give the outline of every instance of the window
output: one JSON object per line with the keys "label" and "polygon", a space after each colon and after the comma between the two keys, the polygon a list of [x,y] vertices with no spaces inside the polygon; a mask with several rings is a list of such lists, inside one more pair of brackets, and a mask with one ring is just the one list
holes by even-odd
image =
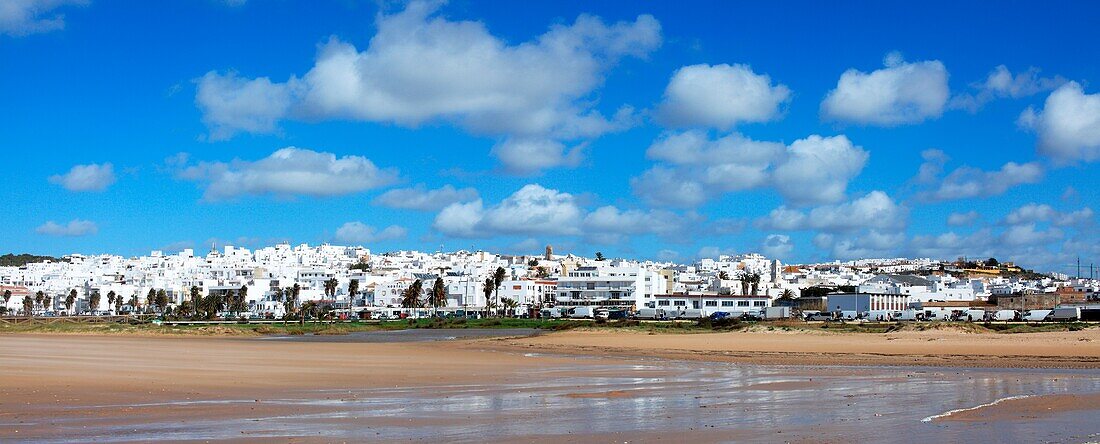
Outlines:
{"label": "window", "polygon": [[732,307],[734,306],[734,302],[732,301],[722,301],[721,304],[722,307]]}
{"label": "window", "polygon": [[658,302],[658,306],[668,306],[670,305],[670,301],[666,300],[661,300],[659,301]]}
{"label": "window", "polygon": [[686,306],[686,302],[682,300],[678,300],[680,301],[675,301],[674,304],[676,306]]}
{"label": "window", "polygon": [[754,301],[754,304],[752,304],[756,307],[762,307],[766,306],[766,301]]}
{"label": "window", "polygon": [[718,301],[712,300],[709,300],[705,301],[705,306],[710,307],[715,307],[718,305]]}
{"label": "window", "polygon": [[700,308],[699,303],[699,301],[692,301],[692,308],[694,309],[698,309]]}
{"label": "window", "polygon": [[739,300],[741,301],[737,301],[737,306],[740,307],[747,307],[751,304],[749,304],[749,301],[744,300]]}
{"label": "window", "polygon": [[591,282],[590,281],[587,285],[586,289],[590,290],[594,290],[595,288],[595,283]]}

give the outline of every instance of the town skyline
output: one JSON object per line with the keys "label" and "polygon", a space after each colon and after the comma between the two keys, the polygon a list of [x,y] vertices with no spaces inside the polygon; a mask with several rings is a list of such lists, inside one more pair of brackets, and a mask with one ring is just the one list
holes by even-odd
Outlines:
{"label": "town skyline", "polygon": [[736,14],[708,18],[706,5],[544,4],[488,5],[470,2],[347,3],[179,2],[155,5],[139,2],[27,1],[27,8],[0,11],[0,60],[19,60],[20,69],[0,71],[0,143],[16,162],[2,195],[12,209],[0,238],[0,251],[58,256],[72,253],[132,255],[227,244],[254,249],[279,242],[368,246],[374,251],[482,250],[510,254],[537,252],[550,243],[562,252],[687,263],[699,258],[755,252],[793,264],[898,257],[945,259],[994,257],[1040,271],[1068,273],[1078,259],[1091,265],[1100,255],[1094,212],[1100,143],[1100,54],[1089,29],[1098,6],[1075,3],[1052,9],[998,11],[998,27],[981,24],[986,8],[948,3],[917,12],[871,2],[824,6],[739,5]]}

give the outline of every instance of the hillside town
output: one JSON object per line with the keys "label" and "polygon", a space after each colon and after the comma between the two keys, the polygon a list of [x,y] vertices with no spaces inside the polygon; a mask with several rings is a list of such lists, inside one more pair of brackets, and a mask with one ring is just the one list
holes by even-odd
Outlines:
{"label": "hillside town", "polygon": [[280,318],[301,314],[347,319],[379,319],[444,315],[474,316],[567,317],[580,306],[584,317],[593,317],[593,308],[631,313],[662,311],[661,317],[707,317],[716,313],[757,314],[772,306],[792,307],[796,312],[837,311],[849,318],[874,317],[874,311],[936,308],[1045,309],[1100,301],[1100,281],[1087,277],[1037,274],[995,259],[947,262],[928,259],[875,259],[790,266],[758,254],[724,255],[687,264],[608,258],[597,252],[594,257],[555,253],[551,245],[538,255],[503,255],[480,251],[435,252],[400,251],[374,254],[366,247],[292,245],[284,243],[254,250],[231,246],[213,247],[204,257],[187,248],[173,255],[158,251],[139,257],[69,255],[62,258],[0,268],[0,286],[4,312],[9,315],[62,316],[66,315],[150,313],[217,318]]}

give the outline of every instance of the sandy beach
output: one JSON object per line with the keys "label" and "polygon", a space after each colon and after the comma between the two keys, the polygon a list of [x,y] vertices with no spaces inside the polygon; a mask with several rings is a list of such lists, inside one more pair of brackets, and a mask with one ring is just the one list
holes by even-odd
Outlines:
{"label": "sandy beach", "polygon": [[489,347],[505,350],[524,350],[557,353],[597,354],[605,356],[646,357],[760,364],[809,365],[881,365],[904,366],[1019,368],[1100,368],[1100,328],[1073,332],[1022,333],[1018,334],[970,333],[948,330],[910,331],[882,334],[833,333],[817,331],[755,331],[720,333],[670,334],[610,330],[561,332],[520,339],[494,340]]}
{"label": "sandy beach", "polygon": [[[960,354],[973,354],[977,364],[1010,367],[1051,367],[1051,361],[1072,368],[1095,368],[1097,335],[1091,331],[995,337],[957,335],[953,333],[903,333],[899,337],[768,333],[661,334],[577,330],[522,338],[485,338],[429,342],[379,342],[293,341],[252,338],[0,335],[0,441],[30,442],[259,441],[320,442],[683,442],[771,441],[808,442],[889,442],[872,430],[890,427],[948,440],[997,435],[998,424],[1026,421],[1037,424],[1002,440],[1068,442],[1088,434],[1092,421],[1078,419],[1100,411],[1100,373],[1086,369],[974,369],[878,367],[947,360]],[[1019,396],[1026,397],[960,412],[922,423],[921,419]],[[845,409],[805,410],[815,402],[846,405]],[[873,428],[859,426],[864,420],[883,423]],[[763,356],[747,358],[755,348],[766,351]],[[864,364],[856,367],[819,366],[837,364]]]}

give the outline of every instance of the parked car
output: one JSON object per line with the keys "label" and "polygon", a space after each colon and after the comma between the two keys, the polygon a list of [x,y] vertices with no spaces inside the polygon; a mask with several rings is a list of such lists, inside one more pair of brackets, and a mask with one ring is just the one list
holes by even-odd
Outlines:
{"label": "parked car", "polygon": [[714,312],[708,317],[712,320],[716,320],[725,319],[731,317],[731,314],[728,312],[718,311],[720,312]]}
{"label": "parked car", "polygon": [[823,312],[804,312],[804,317],[806,321],[829,321],[833,320],[833,316],[831,313]]}

